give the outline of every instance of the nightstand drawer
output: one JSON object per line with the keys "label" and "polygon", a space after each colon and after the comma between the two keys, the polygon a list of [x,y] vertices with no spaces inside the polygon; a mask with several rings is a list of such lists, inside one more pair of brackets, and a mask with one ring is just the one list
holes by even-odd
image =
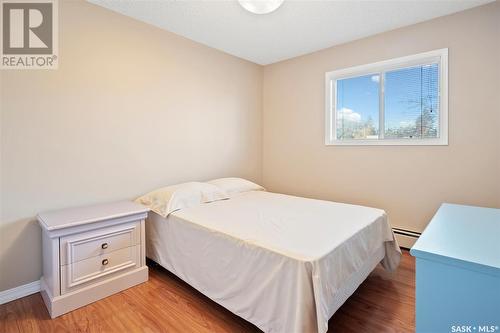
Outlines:
{"label": "nightstand drawer", "polygon": [[132,246],[98,256],[93,257],[70,264],[61,266],[61,294],[63,294],[78,289],[87,285],[93,283],[103,280],[116,273],[122,273],[127,270],[133,269],[140,266],[140,246]]}
{"label": "nightstand drawer", "polygon": [[66,265],[77,262],[89,258],[116,251],[117,250],[140,244],[140,224],[136,222],[116,226],[107,228],[93,230],[88,232],[62,237],[60,243],[61,265]]}

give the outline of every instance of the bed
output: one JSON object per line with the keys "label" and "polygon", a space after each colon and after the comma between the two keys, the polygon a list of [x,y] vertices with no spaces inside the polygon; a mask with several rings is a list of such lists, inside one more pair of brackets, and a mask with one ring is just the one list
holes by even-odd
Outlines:
{"label": "bed", "polygon": [[219,304],[252,323],[265,332],[327,332],[328,320],[380,262],[387,270],[394,270],[399,263],[401,253],[383,210],[360,206],[311,199],[261,191],[248,191],[233,196],[227,200],[221,200],[175,211],[165,218],[152,212],[146,224],[147,256]]}

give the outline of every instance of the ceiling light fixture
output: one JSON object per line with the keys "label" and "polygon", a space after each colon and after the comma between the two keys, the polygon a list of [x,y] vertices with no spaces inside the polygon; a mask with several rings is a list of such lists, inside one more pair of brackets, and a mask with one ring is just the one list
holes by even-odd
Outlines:
{"label": "ceiling light fixture", "polygon": [[284,0],[238,0],[241,6],[248,11],[255,14],[267,14],[272,12],[279,8],[282,4]]}

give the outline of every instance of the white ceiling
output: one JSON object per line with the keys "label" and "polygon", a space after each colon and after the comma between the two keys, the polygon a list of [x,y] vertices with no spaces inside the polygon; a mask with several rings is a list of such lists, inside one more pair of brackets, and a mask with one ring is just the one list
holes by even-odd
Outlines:
{"label": "white ceiling", "polygon": [[413,1],[403,0],[381,1],[358,0],[344,1],[286,0],[281,7],[274,12],[264,15],[255,15],[244,10],[237,1],[179,0],[155,0],[151,1],[141,0],[88,0],[93,3],[156,26],[198,42],[250,61],[264,65],[305,54],[335,45],[463,10],[490,2],[495,0],[421,0]]}

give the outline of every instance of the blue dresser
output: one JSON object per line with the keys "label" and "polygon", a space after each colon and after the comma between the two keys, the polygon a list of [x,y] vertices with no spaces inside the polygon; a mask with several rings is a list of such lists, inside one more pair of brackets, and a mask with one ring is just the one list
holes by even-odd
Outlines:
{"label": "blue dresser", "polygon": [[500,209],[486,208],[449,204],[443,204],[413,247],[410,252],[416,259],[416,333],[483,332],[500,332]]}

